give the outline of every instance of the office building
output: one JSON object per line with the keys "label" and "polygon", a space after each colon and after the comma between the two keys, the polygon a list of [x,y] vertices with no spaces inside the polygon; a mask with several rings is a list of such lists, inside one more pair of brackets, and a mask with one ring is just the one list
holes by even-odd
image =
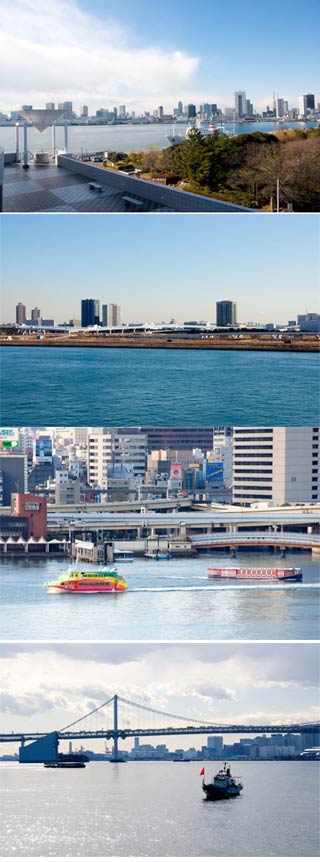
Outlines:
{"label": "office building", "polygon": [[19,302],[16,307],[16,323],[20,325],[24,324],[26,321],[26,307],[23,303]]}
{"label": "office building", "polygon": [[85,328],[89,326],[99,325],[100,321],[100,304],[99,300],[93,299],[85,299],[81,301],[81,327]]}
{"label": "office building", "polygon": [[309,427],[253,427],[243,428],[235,427],[234,431],[233,446],[233,502],[247,504],[259,501],[272,502],[277,505],[298,502],[317,502],[320,498],[319,457],[320,429]]}
{"label": "office building", "polygon": [[187,107],[187,114],[188,120],[192,119],[196,117],[196,106],[193,104],[189,104]]}
{"label": "office building", "polygon": [[34,444],[34,462],[37,464],[51,464],[52,462],[53,451],[52,446],[52,438],[48,435],[41,435],[35,439]]}
{"label": "office building", "polygon": [[46,110],[54,110],[55,108],[55,103],[53,102],[47,102],[46,105]]}
{"label": "office building", "polygon": [[11,506],[11,495],[17,493],[26,493],[28,489],[27,480],[27,457],[24,455],[18,455],[8,454],[4,455],[0,454],[0,470],[2,474],[2,490],[3,506]]}
{"label": "office building", "polygon": [[97,428],[88,435],[87,464],[87,479],[90,486],[103,489],[107,489],[107,477],[108,467],[112,462],[112,435],[108,429],[102,428]]}
{"label": "office building", "polygon": [[102,322],[103,326],[114,327],[121,326],[121,306],[116,304],[104,304],[102,307]]}
{"label": "office building", "polygon": [[124,105],[120,105],[119,108],[119,118],[124,119],[126,118],[126,106]]}
{"label": "office building", "polygon": [[70,478],[68,471],[61,470],[57,470],[55,478],[56,482],[55,491],[55,504],[59,506],[70,505],[78,505],[80,502],[80,480],[77,478]]}
{"label": "office building", "polygon": [[88,118],[88,106],[86,105],[82,105],[80,109],[80,114],[82,118]]}
{"label": "office building", "polygon": [[300,331],[305,332],[320,332],[320,315],[316,313],[307,313],[303,315],[298,315],[297,322],[300,328]]}
{"label": "office building", "polygon": [[315,110],[315,94],[303,94],[299,99],[299,112],[300,116],[306,116],[308,112]]}
{"label": "office building", "polygon": [[237,322],[236,303],[229,300],[224,300],[216,303],[216,325],[219,327],[223,327],[232,325],[236,325]]}
{"label": "office building", "polygon": [[72,120],[73,116],[73,105],[71,101],[67,101],[62,104],[62,106],[64,113],[63,118],[68,121]]}
{"label": "office building", "polygon": [[285,114],[285,107],[283,98],[277,98],[276,103],[276,117],[278,118],[282,118]]}
{"label": "office building", "polygon": [[126,467],[130,472],[134,478],[140,476],[144,478],[145,476],[147,464],[147,436],[144,434],[139,434],[115,433],[113,439],[113,443],[112,462],[114,467],[121,466]]}
{"label": "office building", "polygon": [[175,450],[187,450],[191,451],[196,448],[198,448],[205,453],[213,448],[213,428],[181,427],[161,428],[149,426],[142,426],[139,430],[147,436],[147,444],[148,452],[155,450]]}
{"label": "office building", "polygon": [[235,111],[236,115],[240,118],[246,115],[247,100],[245,91],[236,91],[235,94]]}

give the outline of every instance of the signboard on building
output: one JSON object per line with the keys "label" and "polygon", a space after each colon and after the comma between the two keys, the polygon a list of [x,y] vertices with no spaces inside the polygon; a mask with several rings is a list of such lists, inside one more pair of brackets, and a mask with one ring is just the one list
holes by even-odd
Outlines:
{"label": "signboard on building", "polygon": [[19,448],[19,435],[18,428],[0,428],[0,450],[6,451],[8,450],[15,449]]}
{"label": "signboard on building", "polygon": [[182,482],[183,475],[182,464],[171,464],[170,477],[170,479],[175,481]]}
{"label": "signboard on building", "polygon": [[35,444],[35,457],[37,462],[47,463],[52,461],[52,442],[51,437],[47,436],[43,436],[36,439]]}
{"label": "signboard on building", "polygon": [[223,462],[210,461],[206,461],[206,481],[210,483],[223,483]]}

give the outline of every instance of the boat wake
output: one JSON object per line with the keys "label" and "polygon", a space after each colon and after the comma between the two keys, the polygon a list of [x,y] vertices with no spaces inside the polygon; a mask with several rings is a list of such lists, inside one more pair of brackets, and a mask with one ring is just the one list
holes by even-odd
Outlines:
{"label": "boat wake", "polygon": [[303,584],[299,583],[283,584],[259,584],[253,585],[221,585],[199,586],[183,586],[132,587],[127,590],[127,593],[140,592],[200,592],[204,591],[208,592],[225,591],[261,591],[265,590],[272,591],[281,591],[313,589],[319,589],[320,583],[314,583]]}

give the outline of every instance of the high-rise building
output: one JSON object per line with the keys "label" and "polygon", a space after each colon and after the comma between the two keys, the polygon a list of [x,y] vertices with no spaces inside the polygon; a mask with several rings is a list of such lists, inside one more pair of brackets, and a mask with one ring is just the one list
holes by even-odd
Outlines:
{"label": "high-rise building", "polygon": [[24,455],[0,454],[0,470],[2,474],[3,492],[3,506],[10,506],[11,502],[11,495],[14,493],[26,493],[28,489],[27,486],[27,457]]}
{"label": "high-rise building", "polygon": [[73,105],[71,101],[65,101],[62,106],[64,111],[64,116],[63,114],[64,119],[68,121],[72,119],[73,117]]}
{"label": "high-rise building", "polygon": [[23,303],[19,302],[16,307],[16,323],[20,325],[25,323],[26,321],[26,307]]}
{"label": "high-rise building", "polygon": [[231,325],[235,325],[237,322],[237,310],[236,303],[232,301],[228,300],[225,300],[216,302],[216,326],[223,327]]}
{"label": "high-rise building", "polygon": [[41,313],[39,308],[36,307],[31,310],[31,320],[34,325],[40,325],[41,323]]}
{"label": "high-rise building", "polygon": [[179,101],[178,104],[178,114],[181,115],[183,114],[183,105],[182,101]]}
{"label": "high-rise building", "polygon": [[99,325],[100,321],[100,304],[99,300],[93,299],[85,299],[81,301],[81,326],[84,327]]}
{"label": "high-rise building", "polygon": [[88,106],[86,105],[84,105],[80,107],[80,113],[81,117],[86,118],[88,117]]}
{"label": "high-rise building", "polygon": [[283,98],[277,98],[276,103],[276,114],[277,118],[282,118],[285,114],[285,106]]}
{"label": "high-rise building", "polygon": [[245,91],[236,91],[235,94],[235,113],[240,117],[246,115],[247,100]]}
{"label": "high-rise building", "polygon": [[121,326],[121,306],[116,304],[104,304],[102,307],[102,320],[103,326],[114,327]]}
{"label": "high-rise building", "polygon": [[320,499],[319,452],[320,440],[320,429],[309,427],[235,427],[234,432],[233,457],[233,502],[247,504],[257,501],[271,501],[278,505],[294,502],[314,502]]}
{"label": "high-rise building", "polygon": [[55,103],[53,102],[47,102],[46,105],[46,110],[54,110],[55,108]]}
{"label": "high-rise building", "polygon": [[299,110],[300,116],[306,116],[309,111],[315,111],[315,94],[303,94],[299,99]]}
{"label": "high-rise building", "polygon": [[196,117],[196,106],[193,104],[189,104],[187,107],[187,114],[188,120],[192,119]]}
{"label": "high-rise building", "polygon": [[119,117],[122,119],[126,118],[126,106],[124,105],[120,105],[119,108]]}
{"label": "high-rise building", "polygon": [[320,315],[316,313],[307,313],[303,315],[298,315],[297,322],[299,326],[301,331],[308,332],[320,332]]}
{"label": "high-rise building", "polygon": [[104,428],[97,428],[88,435],[87,466],[87,477],[89,485],[103,489],[107,489],[107,473],[108,467],[112,462],[112,435],[108,429]]}

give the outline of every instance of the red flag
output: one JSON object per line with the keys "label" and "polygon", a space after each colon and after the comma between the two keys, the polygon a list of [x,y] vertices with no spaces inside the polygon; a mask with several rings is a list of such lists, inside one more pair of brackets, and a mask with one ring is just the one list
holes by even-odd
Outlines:
{"label": "red flag", "polygon": [[202,768],[201,773],[200,771],[200,776],[204,776],[205,772],[205,768]]}

